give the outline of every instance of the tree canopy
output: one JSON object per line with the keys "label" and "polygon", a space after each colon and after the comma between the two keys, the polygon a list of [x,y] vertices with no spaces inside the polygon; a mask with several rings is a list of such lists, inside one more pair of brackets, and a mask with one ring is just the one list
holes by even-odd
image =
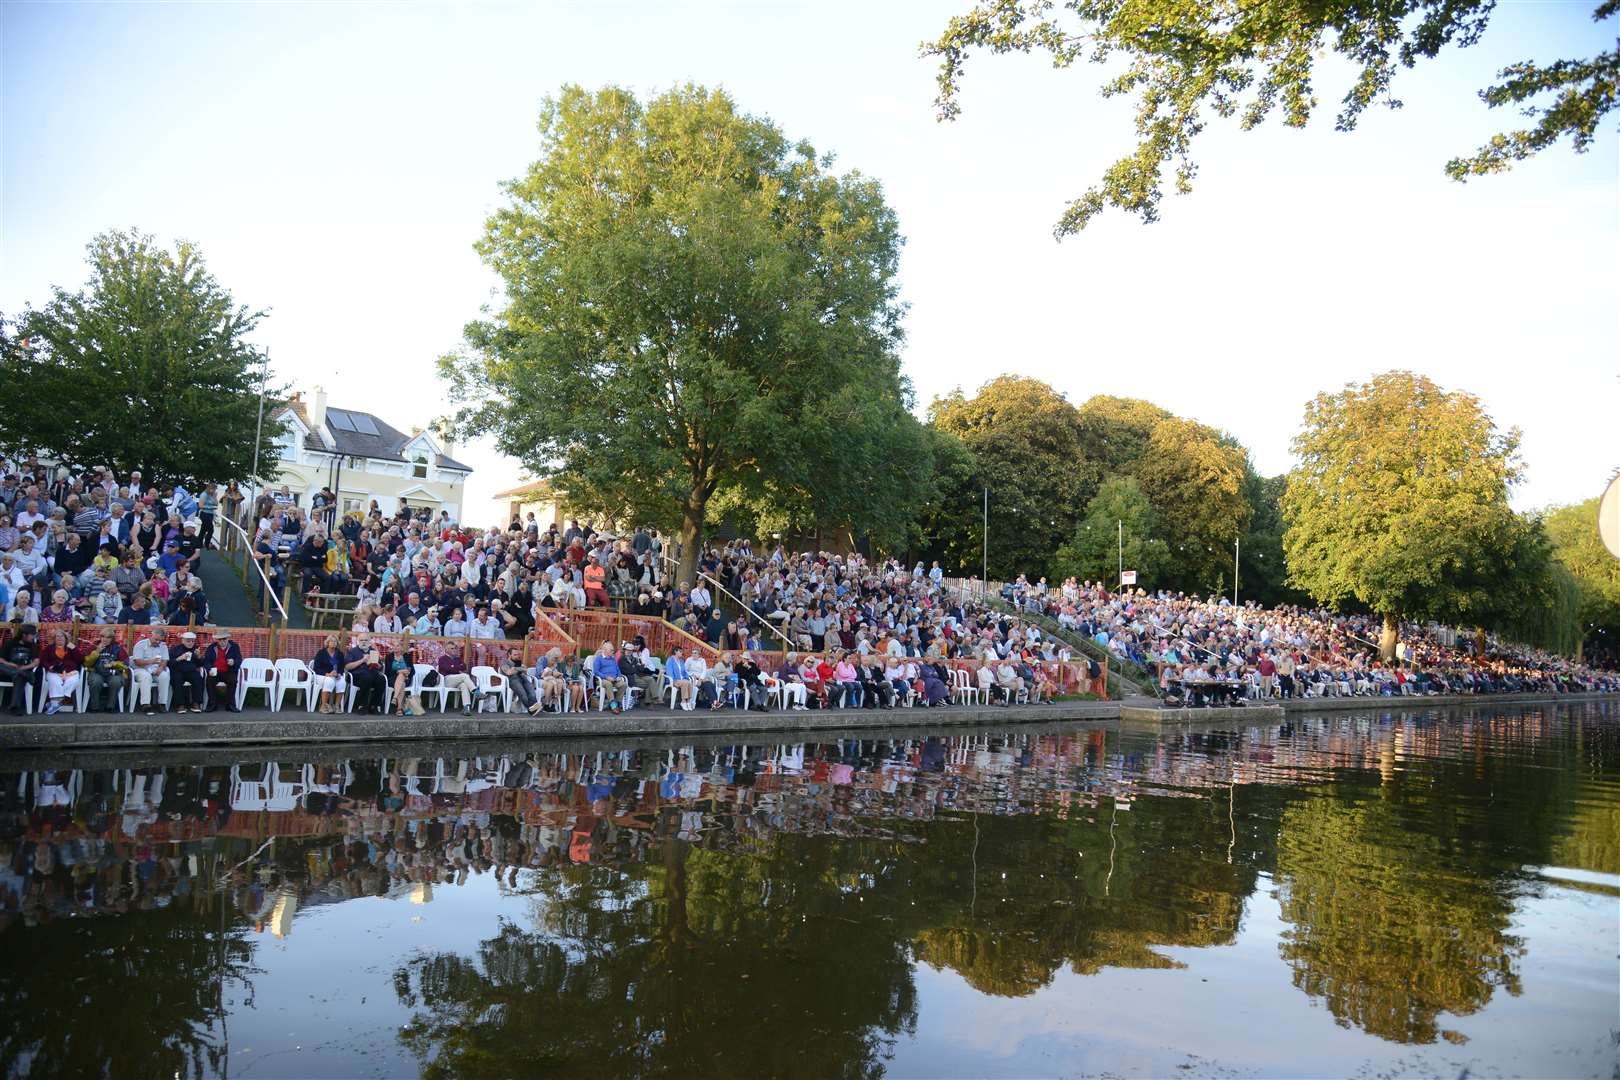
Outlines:
{"label": "tree canopy", "polygon": [[18,335],[0,351],[0,380],[19,390],[0,413],[0,448],[11,454],[36,452],[80,465],[107,464],[121,472],[136,468],[154,479],[192,484],[248,479],[254,458],[262,389],[266,395],[257,455],[263,480],[274,470],[280,425],[272,419],[280,387],[268,385],[268,360],[247,338],[266,313],[238,304],[210,273],[197,247],[181,240],[170,253],[141,232],[112,232],[97,236],[88,246],[89,281],[78,293],[57,287],[42,308],[28,308],[18,321]]}
{"label": "tree canopy", "polygon": [[894,279],[902,237],[877,182],[853,172],[840,175],[808,142],[791,142],[770,120],[742,113],[727,94],[688,84],[642,102],[626,89],[565,87],[540,115],[541,157],[505,187],[509,201],[489,218],[477,249],[505,283],[499,308],[466,327],[466,352],[440,360],[460,422],[485,433],[537,475],[558,477],[575,504],[681,530],[684,576],[690,579],[715,495],[730,488],[734,502],[797,524],[837,523],[893,540],[903,536],[916,504],[926,497],[933,464],[897,360],[902,314]]}
{"label": "tree canopy", "polygon": [[[1339,131],[1351,131],[1370,106],[1401,107],[1393,88],[1398,71],[1436,57],[1449,46],[1468,47],[1482,38],[1495,5],[1494,0],[1404,0],[1373,6],[1338,0],[1309,5],[1273,0],[1190,3],[1166,0],[980,0],[968,13],[952,17],[939,37],[922,45],[923,55],[939,58],[937,107],[942,120],[959,115],[962,76],[972,52],[1047,54],[1058,69],[1088,62],[1108,67],[1103,97],[1128,97],[1135,103],[1137,146],[1107,169],[1099,182],[1068,204],[1054,231],[1060,237],[1077,232],[1109,206],[1156,221],[1169,167],[1177,193],[1190,192],[1197,172],[1191,146],[1213,116],[1251,130],[1279,111],[1285,126],[1304,127],[1317,107],[1318,62],[1332,50],[1357,71],[1343,92],[1335,122]],[[1494,136],[1478,149],[1452,158],[1444,169],[1455,181],[1503,171],[1567,137],[1574,152],[1589,150],[1601,122],[1620,102],[1619,48],[1588,58],[1541,64],[1529,60],[1507,66],[1479,96],[1491,108],[1510,107],[1530,120],[1526,126]],[[1620,9],[1620,0],[1599,0],[1593,21],[1611,20]]]}
{"label": "tree canopy", "polygon": [[1172,418],[1159,421],[1152,430],[1146,452],[1134,473],[1158,513],[1176,563],[1176,577],[1180,586],[1201,591],[1215,589],[1219,582],[1230,581],[1233,570],[1233,542],[1247,531],[1253,513],[1243,493],[1247,456],[1243,450],[1208,427],[1190,420]]}
{"label": "tree canopy", "polygon": [[1078,411],[1063,395],[1041,380],[1006,374],[986,383],[971,399],[958,390],[931,403],[929,425],[961,442],[975,464],[971,474],[953,476],[957,486],[942,508],[942,519],[933,523],[940,534],[958,530],[971,545],[966,547],[964,563],[977,573],[979,545],[983,540],[982,492],[989,488],[990,576],[999,579],[1046,566],[1057,546],[1071,535],[1079,512],[1096,488],[1096,475],[1080,448]]}
{"label": "tree canopy", "polygon": [[1384,651],[1392,655],[1397,617],[1480,623],[1497,611],[1513,565],[1501,556],[1521,543],[1522,522],[1508,506],[1508,492],[1521,476],[1517,430],[1499,431],[1474,395],[1442,389],[1426,377],[1395,370],[1336,393],[1320,393],[1308,404],[1303,428],[1292,444],[1299,463],[1290,473],[1281,506],[1288,528],[1283,540],[1291,582],[1325,604],[1354,599],[1385,616]]}
{"label": "tree canopy", "polygon": [[1121,558],[1124,569],[1137,571],[1139,586],[1157,589],[1175,561],[1163,536],[1156,512],[1133,476],[1117,476],[1104,482],[1068,542],[1058,549],[1053,568],[1053,577],[1103,581],[1116,585]]}
{"label": "tree canopy", "polygon": [[1579,590],[1578,617],[1584,630],[1602,629],[1608,633],[1620,634],[1620,562],[1603,545],[1597,526],[1599,499],[1595,498],[1583,503],[1555,508],[1544,516],[1544,527],[1557,559],[1568,571]]}

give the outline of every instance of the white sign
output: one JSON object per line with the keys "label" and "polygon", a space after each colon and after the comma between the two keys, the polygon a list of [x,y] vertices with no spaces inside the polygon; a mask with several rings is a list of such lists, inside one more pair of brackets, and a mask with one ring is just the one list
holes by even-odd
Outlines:
{"label": "white sign", "polygon": [[1137,572],[1133,570],[1131,571],[1121,571],[1121,585],[1128,586],[1136,584]]}

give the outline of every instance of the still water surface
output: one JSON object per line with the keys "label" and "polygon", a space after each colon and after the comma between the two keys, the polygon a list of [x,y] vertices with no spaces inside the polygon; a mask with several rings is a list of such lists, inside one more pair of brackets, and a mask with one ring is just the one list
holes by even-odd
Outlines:
{"label": "still water surface", "polygon": [[0,763],[0,1054],[6,1074],[253,1077],[633,1075],[939,1077],[1113,1075],[1332,1076],[1615,1076],[1620,1065],[1620,708],[1607,704],[1318,715],[1288,724],[1165,736],[1083,726],[760,746],[510,747],[467,760],[347,758],[343,749],[277,750],[276,762],[152,756],[125,770],[15,757]]}

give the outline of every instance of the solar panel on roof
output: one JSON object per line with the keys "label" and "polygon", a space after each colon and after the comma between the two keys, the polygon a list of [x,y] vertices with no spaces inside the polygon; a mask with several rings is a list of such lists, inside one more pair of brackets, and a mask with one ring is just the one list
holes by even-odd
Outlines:
{"label": "solar panel on roof", "polygon": [[348,413],[341,410],[330,409],[326,412],[328,421],[334,429],[348,431],[355,431],[356,429]]}
{"label": "solar panel on roof", "polygon": [[375,436],[381,435],[372,419],[369,415],[357,413],[350,413],[350,418],[359,433]]}

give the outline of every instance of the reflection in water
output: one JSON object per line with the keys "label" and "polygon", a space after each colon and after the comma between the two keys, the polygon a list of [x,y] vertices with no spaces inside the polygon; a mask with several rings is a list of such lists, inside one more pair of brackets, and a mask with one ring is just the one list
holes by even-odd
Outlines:
{"label": "reflection in water", "polygon": [[1555,711],[1504,706],[1458,717],[1350,714],[1243,731],[1159,736],[1088,729],[838,741],[819,745],[680,747],[558,754],[538,749],[472,759],[344,759],[331,748],[274,763],[40,770],[0,775],[1,1058],[8,1073],[180,1075],[225,1073],[229,1026],[264,974],[266,941],[299,939],[313,911],[370,896],[429,906],[447,890],[489,885],[499,907],[475,946],[384,940],[378,960],[399,1017],[392,1036],[427,1075],[475,1076],[550,1069],[606,1075],[669,1073],[880,1075],[896,1046],[927,1026],[915,965],[955,972],[977,994],[1021,1000],[1051,985],[1059,972],[1181,968],[1176,950],[1234,945],[1256,896],[1274,894],[1283,922],[1275,947],[1296,988],[1343,1024],[1396,1044],[1463,1040],[1450,1024],[1522,989],[1526,943],[1513,918],[1544,865],[1616,874],[1619,752],[1605,705]]}

